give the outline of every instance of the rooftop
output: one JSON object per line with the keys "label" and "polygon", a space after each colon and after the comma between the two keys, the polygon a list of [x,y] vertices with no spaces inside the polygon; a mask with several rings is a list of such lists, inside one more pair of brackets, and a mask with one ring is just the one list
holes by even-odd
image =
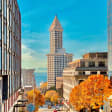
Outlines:
{"label": "rooftop", "polygon": [[56,15],[51,26],[49,30],[51,31],[55,30],[53,31],[63,31],[63,29],[57,17]]}

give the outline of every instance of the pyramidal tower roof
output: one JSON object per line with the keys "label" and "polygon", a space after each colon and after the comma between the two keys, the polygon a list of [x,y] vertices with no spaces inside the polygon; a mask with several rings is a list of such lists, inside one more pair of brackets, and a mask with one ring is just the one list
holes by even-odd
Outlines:
{"label": "pyramidal tower roof", "polygon": [[55,30],[56,31],[63,31],[63,29],[57,17],[56,15],[51,26],[49,30],[51,31]]}

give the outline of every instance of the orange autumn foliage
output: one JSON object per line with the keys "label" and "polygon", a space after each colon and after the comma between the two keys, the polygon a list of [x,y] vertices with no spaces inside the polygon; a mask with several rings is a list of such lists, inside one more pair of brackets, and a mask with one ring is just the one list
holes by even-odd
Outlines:
{"label": "orange autumn foliage", "polygon": [[52,102],[56,103],[58,101],[59,95],[55,90],[50,90],[46,92],[45,97],[46,99],[51,101]]}
{"label": "orange autumn foliage", "polygon": [[104,100],[107,101],[109,96],[112,94],[112,89],[109,89],[110,82],[106,76],[102,75],[91,75],[93,76],[89,76],[87,80],[83,81],[80,85],[78,85],[72,89],[71,93],[70,94],[70,99],[69,99],[71,104],[74,106],[76,110],[80,110],[84,108],[86,108],[90,110],[91,108],[96,109],[102,106],[103,104],[104,106]]}
{"label": "orange autumn foliage", "polygon": [[47,89],[47,82],[45,82],[39,87],[42,89]]}
{"label": "orange autumn foliage", "polygon": [[45,103],[44,98],[44,97],[39,90],[35,88],[35,89],[28,92],[27,91],[27,95],[28,103],[33,103],[35,106],[35,111],[37,111],[39,106],[41,106]]}

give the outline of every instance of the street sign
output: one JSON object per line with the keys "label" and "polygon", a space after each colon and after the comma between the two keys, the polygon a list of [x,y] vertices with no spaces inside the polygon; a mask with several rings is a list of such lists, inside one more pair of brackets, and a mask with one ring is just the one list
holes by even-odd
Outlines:
{"label": "street sign", "polygon": [[32,104],[28,104],[27,109],[29,112],[33,112],[35,110],[35,106]]}

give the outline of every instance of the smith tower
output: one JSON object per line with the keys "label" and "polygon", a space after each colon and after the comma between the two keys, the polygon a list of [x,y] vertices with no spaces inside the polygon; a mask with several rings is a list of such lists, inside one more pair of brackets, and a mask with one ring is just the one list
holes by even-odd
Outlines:
{"label": "smith tower", "polygon": [[58,52],[59,49],[62,49],[62,34],[63,30],[60,23],[59,22],[57,18],[57,16],[55,16],[55,18],[50,28],[50,53],[54,53]]}
{"label": "smith tower", "polygon": [[54,19],[54,20],[49,30],[50,32],[50,53],[47,55],[48,59],[47,58],[48,62],[47,61],[48,65],[47,63],[48,71],[47,73],[48,77],[48,88],[55,86],[56,86],[56,77],[58,77],[62,76],[63,69],[68,66],[67,65],[67,64],[72,61],[72,54],[70,54],[66,53],[64,48],[63,47],[63,41],[62,43],[63,37],[62,35],[63,29],[56,15]]}

